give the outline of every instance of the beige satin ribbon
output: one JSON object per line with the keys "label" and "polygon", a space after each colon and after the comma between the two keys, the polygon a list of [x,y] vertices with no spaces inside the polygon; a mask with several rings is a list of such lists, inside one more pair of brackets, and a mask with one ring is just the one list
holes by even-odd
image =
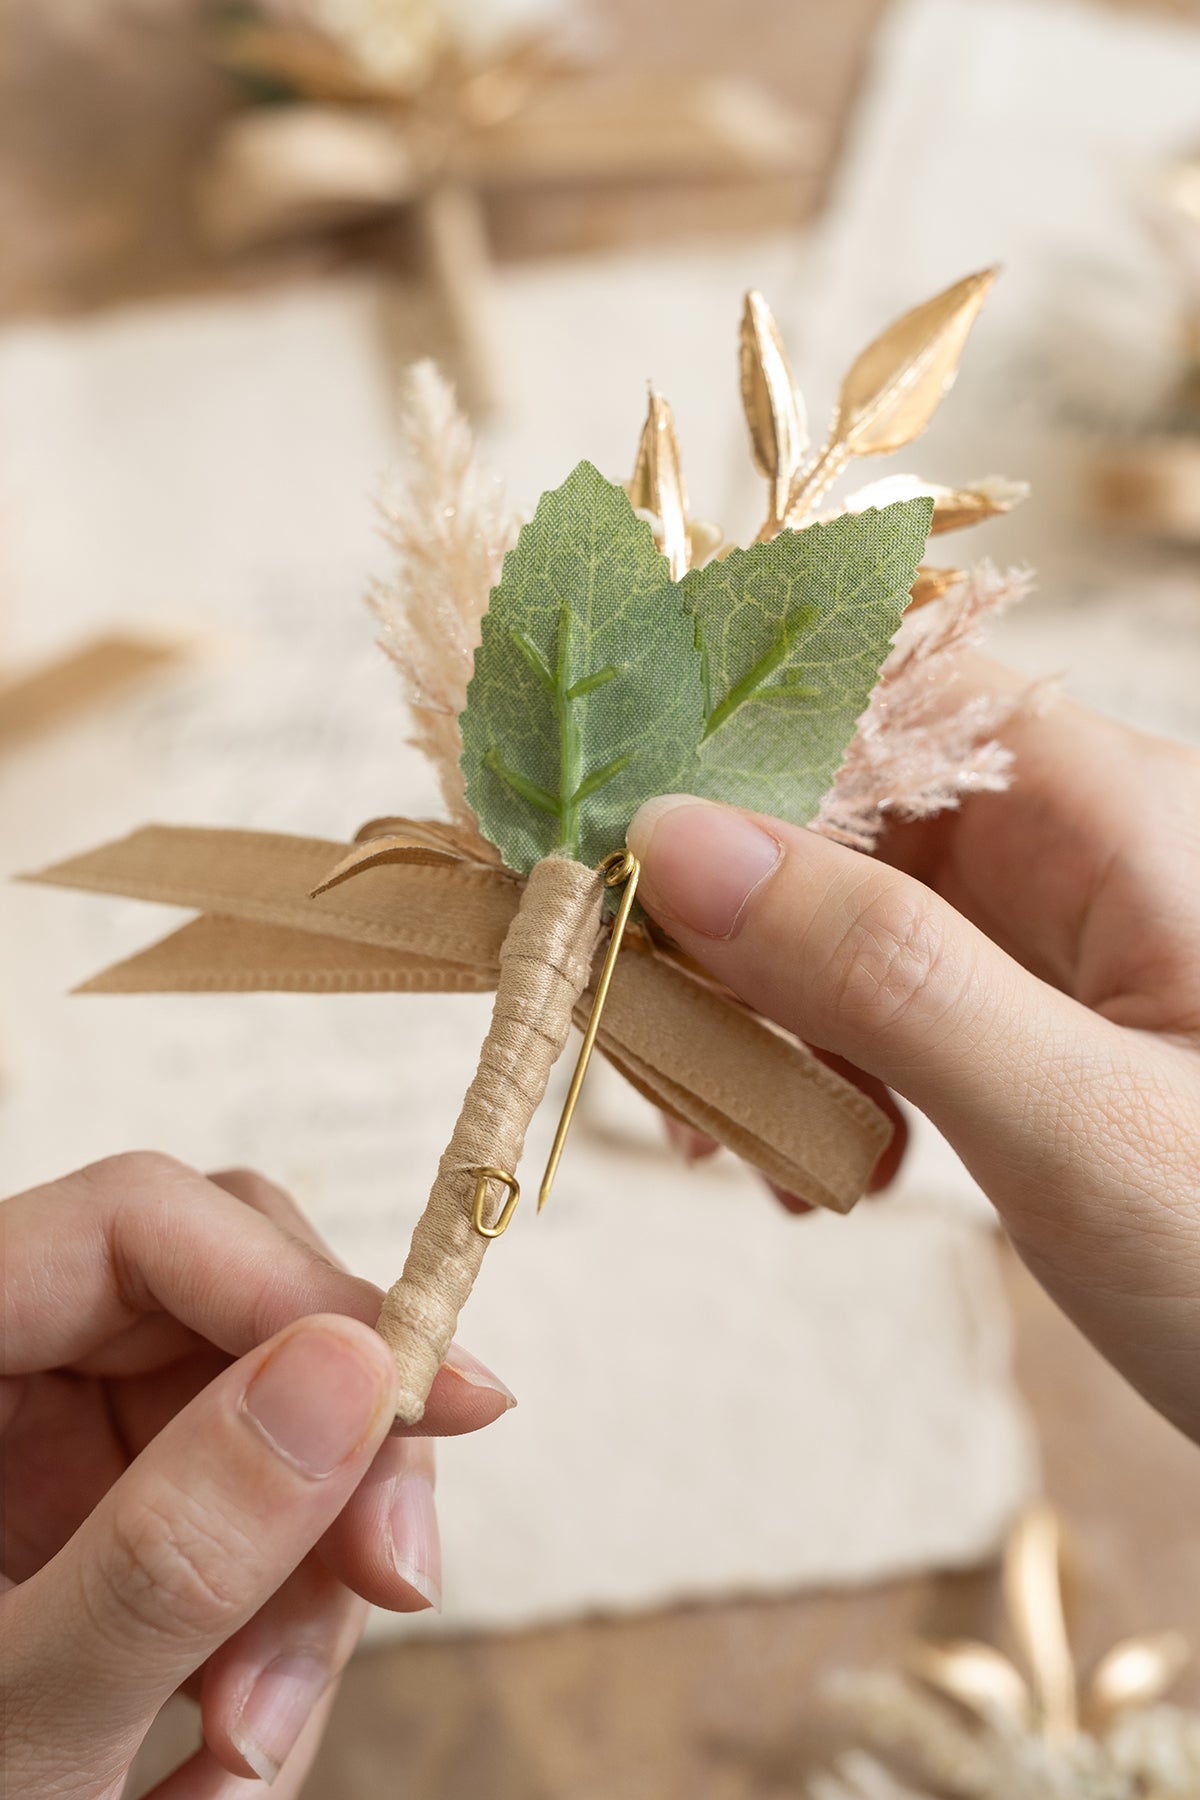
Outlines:
{"label": "beige satin ribbon", "polygon": [[[297,991],[302,992],[485,992],[496,985],[500,949],[521,899],[522,883],[496,865],[470,859],[462,839],[449,828],[387,820],[386,835],[360,846],[260,832],[153,825],[27,878],[37,882],[188,907],[202,915],[156,944],[90,979],[79,991],[88,993]],[[890,1135],[890,1123],[875,1105],[794,1039],[756,1017],[643,933],[630,934],[620,954],[597,1045],[640,1092],[673,1117],[714,1138],[791,1194],[841,1213],[853,1207]]]}

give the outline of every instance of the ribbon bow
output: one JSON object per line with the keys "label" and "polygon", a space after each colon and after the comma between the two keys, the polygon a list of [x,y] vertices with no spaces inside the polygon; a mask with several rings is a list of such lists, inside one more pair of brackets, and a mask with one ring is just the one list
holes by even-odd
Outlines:
{"label": "ribbon bow", "polygon": [[[478,841],[446,824],[389,819],[368,824],[353,846],[273,833],[154,825],[39,872],[35,881],[193,908],[201,915],[161,941],[82,984],[83,993],[286,991],[480,993],[496,988],[501,948],[526,885],[479,852]],[[889,1125],[874,1104],[795,1040],[749,1013],[655,940],[645,926],[631,929],[613,977],[596,1044],[635,1088],[672,1117],[716,1139],[790,1193],[841,1213],[853,1206],[888,1139]]]}

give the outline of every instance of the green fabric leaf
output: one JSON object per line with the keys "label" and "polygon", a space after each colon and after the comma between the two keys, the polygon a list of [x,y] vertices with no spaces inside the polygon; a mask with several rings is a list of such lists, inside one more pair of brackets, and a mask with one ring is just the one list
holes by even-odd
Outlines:
{"label": "green fabric leaf", "polygon": [[779,535],[673,582],[647,523],[637,518],[625,493],[583,461],[560,488],[543,495],[531,522],[522,529],[489,604],[461,723],[467,799],[508,867],[521,874],[556,850],[592,865],[623,844],[629,820],[644,800],[661,792],[688,791],[806,823],[813,817],[849,745],[903,612],[929,527],[933,500],[924,497]]}
{"label": "green fabric leaf", "polygon": [[559,489],[546,493],[509,553],[486,613],[462,721],[467,799],[509,868],[524,874],[542,857],[557,850],[590,865],[623,845],[628,822],[642,801],[659,792],[691,789],[704,718],[694,626],[647,523],[637,518],[625,492],[583,461]]}
{"label": "green fabric leaf", "polygon": [[932,517],[932,499],[924,497],[790,531],[686,575],[679,588],[695,619],[696,642],[701,654],[706,722],[693,791],[707,797],[750,808],[802,824],[811,820],[843,759],[902,616]]}

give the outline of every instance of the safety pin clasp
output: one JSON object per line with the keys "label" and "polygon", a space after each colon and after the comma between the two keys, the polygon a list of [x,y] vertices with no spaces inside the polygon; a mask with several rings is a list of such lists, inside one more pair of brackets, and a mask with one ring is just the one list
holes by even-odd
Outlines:
{"label": "safety pin clasp", "polygon": [[640,871],[639,861],[626,846],[605,857],[598,866],[607,887],[615,887],[624,883],[624,890],[615,916],[609,944],[597,983],[580,1053],[565,1101],[539,1192],[538,1207],[539,1214],[550,1195],[592,1053],[618,955],[635,898]]}
{"label": "safety pin clasp", "polygon": [[[476,1176],[471,1218],[472,1227],[482,1238],[493,1239],[503,1235],[510,1223],[520,1198],[520,1185],[513,1175],[495,1166],[480,1165],[469,1168],[466,1172]],[[500,1182],[508,1191],[508,1196],[500,1212],[492,1224],[484,1223],[484,1210],[489,1184],[493,1180]]]}

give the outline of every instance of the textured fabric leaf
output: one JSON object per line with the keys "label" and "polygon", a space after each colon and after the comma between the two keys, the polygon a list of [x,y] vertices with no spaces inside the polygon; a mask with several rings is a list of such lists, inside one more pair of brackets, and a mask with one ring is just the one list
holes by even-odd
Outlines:
{"label": "textured fabric leaf", "polygon": [[657,793],[691,788],[704,716],[693,624],[648,524],[637,518],[625,492],[583,461],[560,488],[545,494],[507,557],[486,613],[462,722],[467,799],[508,867],[521,874],[555,850],[592,865],[623,844],[628,822],[642,801]]}
{"label": "textured fabric leaf", "polygon": [[934,501],[922,497],[779,535],[689,574],[679,586],[695,621],[696,642],[701,654],[706,724],[694,790],[708,797],[766,812],[802,824],[811,820],[843,759],[903,614],[929,526]]}

